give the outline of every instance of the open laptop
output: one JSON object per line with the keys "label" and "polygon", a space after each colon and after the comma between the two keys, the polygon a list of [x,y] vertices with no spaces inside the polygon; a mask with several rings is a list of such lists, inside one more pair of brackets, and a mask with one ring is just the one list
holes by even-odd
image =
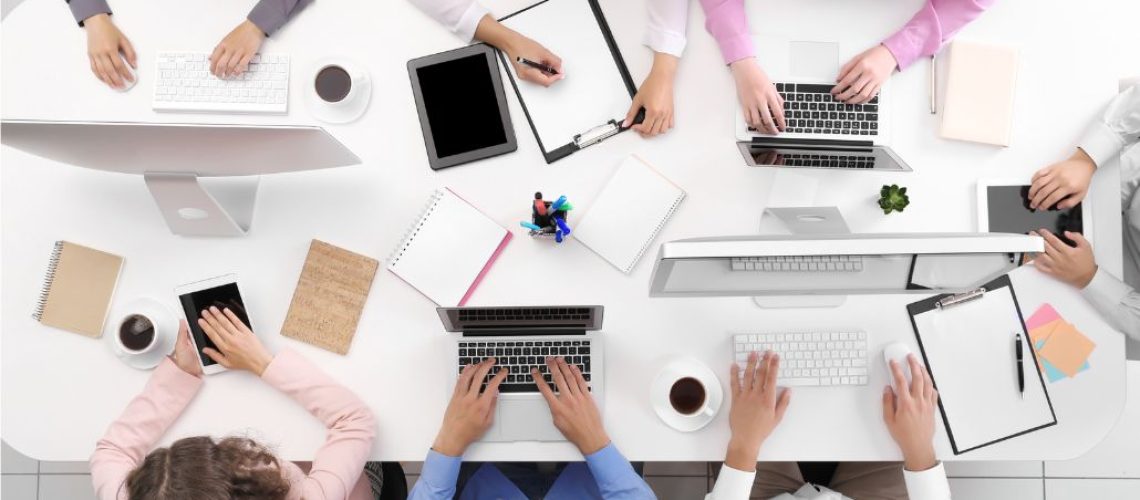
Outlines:
{"label": "open laptop", "polygon": [[877,97],[862,105],[847,104],[834,100],[830,93],[841,65],[840,54],[848,54],[855,50],[842,50],[838,42],[794,41],[770,37],[762,37],[755,40],[763,67],[784,99],[786,130],[777,135],[764,134],[748,126],[737,103],[735,133],[739,150],[749,166],[884,171],[911,171],[910,167],[885,143],[890,136],[889,89],[885,85]]}
{"label": "open laptop", "polygon": [[[484,385],[498,372],[497,367],[506,367],[510,372],[499,388],[500,392],[494,424],[481,440],[491,442],[536,441],[565,441],[564,437],[553,424],[549,408],[530,375],[530,367],[537,367],[553,388],[553,381],[544,361],[549,356],[563,356],[568,363],[577,365],[588,382],[596,402],[601,407],[604,400],[603,343],[594,332],[601,329],[604,310],[603,306],[525,306],[521,307],[478,307],[436,308],[446,331],[460,333],[455,352],[455,374],[460,373],[464,367],[490,357],[496,357],[496,367],[486,377]],[[450,389],[454,388],[456,378],[452,376]]]}

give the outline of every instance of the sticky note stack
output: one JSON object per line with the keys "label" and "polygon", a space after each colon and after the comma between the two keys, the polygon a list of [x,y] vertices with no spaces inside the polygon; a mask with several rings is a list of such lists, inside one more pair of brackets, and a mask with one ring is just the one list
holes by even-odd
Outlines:
{"label": "sticky note stack", "polygon": [[1038,366],[1041,371],[1051,383],[1074,376],[1090,367],[1088,359],[1096,344],[1076,329],[1072,324],[1065,321],[1050,304],[1044,304],[1026,322],[1029,336],[1037,356]]}

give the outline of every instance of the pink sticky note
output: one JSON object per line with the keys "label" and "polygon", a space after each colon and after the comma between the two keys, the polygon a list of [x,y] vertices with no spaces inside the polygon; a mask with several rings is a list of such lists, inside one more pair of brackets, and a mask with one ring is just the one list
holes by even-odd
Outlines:
{"label": "pink sticky note", "polygon": [[1030,330],[1036,329],[1038,327],[1044,325],[1060,318],[1060,316],[1050,304],[1044,304],[1037,309],[1037,311],[1032,314],[1026,322],[1026,328]]}

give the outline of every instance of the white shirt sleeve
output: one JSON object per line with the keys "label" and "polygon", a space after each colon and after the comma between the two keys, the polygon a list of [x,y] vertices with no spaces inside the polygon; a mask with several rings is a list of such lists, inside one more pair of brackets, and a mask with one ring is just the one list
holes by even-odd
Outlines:
{"label": "white shirt sleeve", "polygon": [[491,12],[475,0],[408,0],[419,9],[449,29],[465,41],[470,42],[474,37],[476,29],[483,16]]}
{"label": "white shirt sleeve", "polygon": [[751,472],[746,472],[734,469],[724,464],[721,469],[717,480],[712,491],[706,495],[705,500],[747,500],[751,492],[755,475],[755,471]]}
{"label": "white shirt sleeve", "polygon": [[1082,294],[1093,306],[1115,326],[1134,339],[1140,341],[1140,293],[1102,269],[1098,269],[1092,281],[1082,290]]}
{"label": "white shirt sleeve", "polygon": [[913,500],[951,500],[951,494],[947,477],[942,463],[940,461],[936,466],[924,471],[913,472],[904,469],[904,479],[909,498]]}
{"label": "white shirt sleeve", "polygon": [[689,0],[649,0],[647,5],[648,23],[647,31],[643,43],[656,52],[669,54],[677,57],[681,56],[687,41],[686,37],[689,5]]}
{"label": "white shirt sleeve", "polygon": [[1094,122],[1086,131],[1078,145],[1091,157],[1098,167],[1106,162],[1113,156],[1120,152],[1123,148],[1140,140],[1140,84],[1125,90],[1113,99],[1105,111],[1101,119]]}

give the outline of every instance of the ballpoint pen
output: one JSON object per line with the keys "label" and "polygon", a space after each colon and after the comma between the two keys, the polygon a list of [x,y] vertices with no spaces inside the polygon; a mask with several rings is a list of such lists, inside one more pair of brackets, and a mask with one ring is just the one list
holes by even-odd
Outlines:
{"label": "ballpoint pen", "polygon": [[549,210],[552,216],[556,211],[562,210],[562,206],[568,201],[565,195],[559,197],[556,201],[552,203]]}
{"label": "ballpoint pen", "polygon": [[519,63],[538,70],[549,75],[559,75],[558,71],[554,68],[548,65],[541,63],[529,60],[525,58],[521,57],[517,57],[516,60]]}
{"label": "ballpoint pen", "polygon": [[1015,333],[1015,348],[1017,368],[1019,394],[1023,399],[1024,395],[1024,389],[1025,385],[1024,378],[1023,348],[1022,343],[1022,337],[1020,333]]}

